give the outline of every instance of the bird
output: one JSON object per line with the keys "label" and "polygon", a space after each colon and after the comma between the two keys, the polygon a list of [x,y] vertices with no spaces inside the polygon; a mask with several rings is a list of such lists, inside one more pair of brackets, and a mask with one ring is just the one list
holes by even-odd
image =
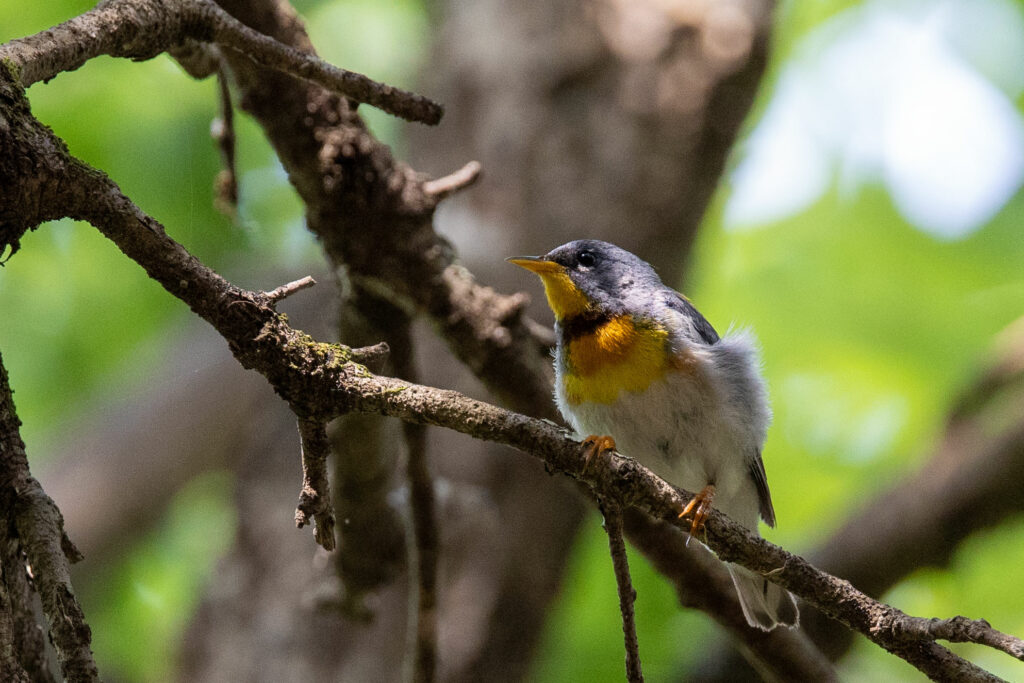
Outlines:
{"label": "bird", "polygon": [[[761,455],[771,414],[756,341],[750,332],[740,329],[721,336],[688,299],[663,283],[653,267],[639,257],[609,242],[584,239],[567,242],[543,255],[510,257],[506,260],[539,276],[555,320],[555,402],[562,415],[588,446],[587,461],[596,452],[614,450],[637,460],[669,483],[698,493],[679,514],[692,517],[690,536],[698,538],[711,505],[758,536],[758,518],[774,528],[776,517]],[[727,562],[746,622],[767,632],[779,625],[797,626],[800,618],[796,603],[790,592],[748,569]]]}

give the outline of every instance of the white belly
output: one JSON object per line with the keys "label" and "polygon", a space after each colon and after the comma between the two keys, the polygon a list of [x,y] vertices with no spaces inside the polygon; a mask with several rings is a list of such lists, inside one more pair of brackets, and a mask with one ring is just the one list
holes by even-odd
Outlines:
{"label": "white belly", "polygon": [[571,407],[566,401],[561,382],[557,382],[556,399],[559,409],[580,435],[610,435],[615,439],[618,451],[639,461],[667,481],[695,493],[710,483],[716,486],[714,506],[748,529],[757,530],[758,496],[748,465],[761,445],[746,420],[720,396],[708,395],[691,376],[681,373],[671,373],[663,379],[655,381],[641,394],[622,392],[614,404],[582,403]]}

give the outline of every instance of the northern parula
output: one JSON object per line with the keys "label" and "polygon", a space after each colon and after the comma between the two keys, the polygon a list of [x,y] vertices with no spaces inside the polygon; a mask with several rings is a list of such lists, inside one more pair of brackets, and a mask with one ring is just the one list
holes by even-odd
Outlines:
{"label": "northern parula", "polygon": [[[685,297],[663,284],[652,266],[633,254],[607,242],[578,239],[538,257],[513,257],[506,260],[540,276],[549,305],[555,315],[555,401],[567,421],[597,449],[613,448],[636,459],[669,482],[699,493],[680,514],[693,516],[691,535],[697,535],[712,504],[735,521],[757,534],[758,516],[773,527],[776,520],[761,453],[771,415],[755,342],[749,333],[741,331],[721,336]],[[779,624],[794,626],[799,622],[797,606],[790,592],[740,566],[727,564],[747,622],[767,631]]]}

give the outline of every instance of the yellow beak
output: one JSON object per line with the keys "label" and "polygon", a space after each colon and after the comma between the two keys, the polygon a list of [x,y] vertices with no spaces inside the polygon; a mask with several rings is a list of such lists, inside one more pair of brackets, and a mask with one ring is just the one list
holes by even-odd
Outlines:
{"label": "yellow beak", "polygon": [[589,308],[589,303],[583,293],[571,280],[564,266],[556,262],[548,260],[543,257],[520,256],[507,258],[506,261],[530,271],[540,276],[544,286],[547,300],[557,319],[567,319],[580,314]]}
{"label": "yellow beak", "polygon": [[539,275],[547,273],[555,273],[563,270],[563,266],[553,261],[546,260],[544,257],[520,256],[507,258],[506,261],[535,273]]}

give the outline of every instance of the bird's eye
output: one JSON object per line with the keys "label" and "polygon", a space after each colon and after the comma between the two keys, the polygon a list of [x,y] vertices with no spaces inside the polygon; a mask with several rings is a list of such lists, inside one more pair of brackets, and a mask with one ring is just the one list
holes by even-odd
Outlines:
{"label": "bird's eye", "polygon": [[596,256],[592,252],[588,251],[581,251],[577,257],[578,264],[584,267],[591,267],[595,265],[596,261]]}

